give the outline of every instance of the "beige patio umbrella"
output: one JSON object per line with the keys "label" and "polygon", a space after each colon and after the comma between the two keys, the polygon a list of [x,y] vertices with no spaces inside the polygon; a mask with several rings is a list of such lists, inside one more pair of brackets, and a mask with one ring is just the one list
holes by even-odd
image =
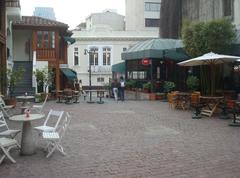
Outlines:
{"label": "beige patio umbrella", "polygon": [[178,65],[183,66],[195,66],[206,65],[210,65],[211,71],[211,91],[210,89],[212,96],[214,92],[215,78],[215,65],[219,64],[235,62],[236,61],[240,58],[239,56],[235,56],[227,55],[218,54],[211,52],[198,57],[191,59],[178,63]]}

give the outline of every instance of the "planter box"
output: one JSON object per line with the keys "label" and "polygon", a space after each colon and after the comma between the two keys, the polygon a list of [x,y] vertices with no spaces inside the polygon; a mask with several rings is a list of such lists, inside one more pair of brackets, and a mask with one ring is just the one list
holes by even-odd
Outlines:
{"label": "planter box", "polygon": [[146,93],[138,91],[130,91],[126,90],[125,93],[125,99],[128,100],[156,100],[156,93]]}
{"label": "planter box", "polygon": [[161,100],[165,99],[165,95],[167,94],[164,93],[156,93],[156,100]]}

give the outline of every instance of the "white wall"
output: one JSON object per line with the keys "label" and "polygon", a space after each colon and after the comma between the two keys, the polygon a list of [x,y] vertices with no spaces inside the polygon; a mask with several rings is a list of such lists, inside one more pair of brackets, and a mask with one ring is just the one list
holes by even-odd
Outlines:
{"label": "white wall", "polygon": [[235,0],[234,3],[234,22],[238,30],[239,28],[240,30],[240,9],[239,11],[240,7],[240,1],[239,0]]}
{"label": "white wall", "polygon": [[158,3],[162,1],[160,0],[126,0],[125,2],[126,6],[126,10],[125,14],[126,14],[125,18],[126,22],[126,30],[129,31],[144,30],[148,30],[159,31],[159,27],[145,27],[145,18],[149,18],[156,19],[160,17],[160,12],[149,12],[145,11],[145,2],[154,2]]}
{"label": "white wall", "polygon": [[[89,84],[89,74],[88,72],[89,68],[88,59],[88,55],[84,55],[84,49],[88,49],[92,46],[94,46],[99,48],[99,58],[98,56],[99,61],[99,65],[95,67],[95,70],[99,69],[101,71],[97,72],[94,72],[94,66],[92,66],[92,85],[99,86],[103,85],[103,82],[97,82],[97,78],[99,77],[103,77],[104,79],[104,83],[108,83],[110,77],[111,79],[112,75],[111,68],[112,65],[123,61],[121,59],[121,54],[123,50],[123,48],[128,48],[130,44],[136,43],[136,41],[89,41],[80,41],[80,40],[75,42],[75,44],[71,45],[68,50],[68,61],[69,67],[75,70],[78,74],[78,79],[82,79],[83,86]],[[111,49],[111,65],[109,66],[103,66],[102,63],[102,50],[100,50],[104,47],[110,47]],[[74,66],[74,59],[73,52],[75,47],[77,47],[79,52],[79,64],[78,66]]]}
{"label": "white wall", "polygon": [[98,27],[103,25],[112,30],[124,30],[124,16],[118,14],[114,12],[110,12],[106,11],[108,12],[97,13],[91,14],[86,20],[86,30],[90,30]]}
{"label": "white wall", "polygon": [[[32,60],[32,56],[29,56],[29,53],[25,50],[25,46],[28,39],[31,39],[32,33],[32,31],[30,30],[14,30],[13,35],[13,60],[16,61],[27,61]],[[31,43],[30,41],[30,45],[31,47]]]}

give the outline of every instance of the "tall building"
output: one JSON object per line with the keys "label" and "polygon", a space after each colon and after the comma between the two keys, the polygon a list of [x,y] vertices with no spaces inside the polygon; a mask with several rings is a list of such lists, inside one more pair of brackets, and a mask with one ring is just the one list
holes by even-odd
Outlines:
{"label": "tall building", "polygon": [[225,17],[231,19],[234,25],[236,25],[237,29],[240,29],[240,13],[238,9],[240,8],[240,1],[238,0],[181,0],[178,1],[174,0],[162,0],[161,15],[160,36],[164,38],[179,38],[181,30],[182,23],[185,19],[196,21],[206,21]]}
{"label": "tall building", "polygon": [[34,16],[36,16],[52,20],[56,20],[55,13],[54,14],[54,9],[50,7],[35,7],[35,9],[33,13]]}
{"label": "tall building", "polygon": [[126,24],[126,30],[129,31],[148,31],[150,30],[155,31],[159,31],[160,15],[161,4],[161,0],[126,0],[126,18],[125,16]]}

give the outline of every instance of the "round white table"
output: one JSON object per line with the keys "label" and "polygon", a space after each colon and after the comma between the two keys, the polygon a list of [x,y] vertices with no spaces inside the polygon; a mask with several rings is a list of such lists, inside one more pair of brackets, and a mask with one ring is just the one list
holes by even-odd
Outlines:
{"label": "round white table", "polygon": [[46,116],[43,114],[30,114],[29,118],[28,116],[27,118],[25,114],[20,114],[22,115],[16,115],[9,118],[9,120],[20,122],[23,122],[22,130],[21,147],[21,154],[24,155],[31,155],[35,153],[35,143],[33,138],[32,131],[31,121],[32,121],[44,118]]}

